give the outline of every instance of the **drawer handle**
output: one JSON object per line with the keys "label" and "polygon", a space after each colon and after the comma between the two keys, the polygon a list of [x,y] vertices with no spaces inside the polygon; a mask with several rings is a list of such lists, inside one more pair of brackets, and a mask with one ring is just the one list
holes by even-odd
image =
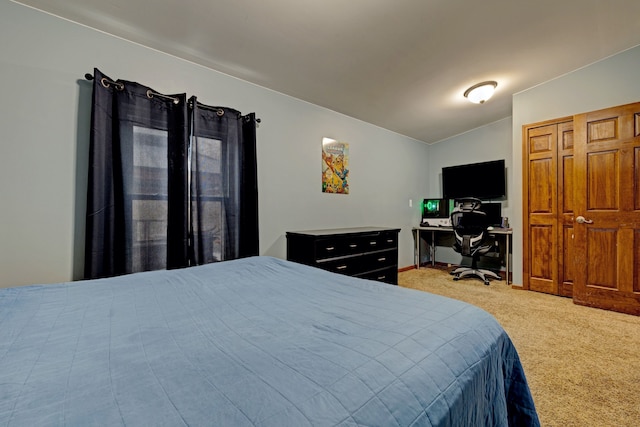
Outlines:
{"label": "drawer handle", "polygon": [[375,241],[370,241],[370,245],[372,245],[372,246],[377,244],[377,242]]}
{"label": "drawer handle", "polygon": [[392,243],[395,241],[393,239],[389,239],[388,238],[387,243]]}
{"label": "drawer handle", "polygon": [[382,262],[386,260],[386,257],[382,257],[377,259],[379,260],[377,261]]}
{"label": "drawer handle", "polygon": [[335,249],[335,247],[326,247],[325,250],[327,251],[331,251]]}
{"label": "drawer handle", "polygon": [[347,268],[347,266],[345,265],[340,266],[336,267],[337,270],[343,270]]}
{"label": "drawer handle", "polygon": [[384,279],[387,277],[384,275],[382,276],[378,276],[377,279],[380,280]]}
{"label": "drawer handle", "polygon": [[359,245],[355,244],[350,244],[349,247],[351,248],[355,248]]}

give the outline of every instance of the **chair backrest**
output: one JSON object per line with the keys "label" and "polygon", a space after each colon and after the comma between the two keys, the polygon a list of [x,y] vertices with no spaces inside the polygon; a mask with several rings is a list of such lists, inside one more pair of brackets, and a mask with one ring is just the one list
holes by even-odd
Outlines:
{"label": "chair backrest", "polygon": [[453,249],[465,256],[472,256],[477,252],[483,253],[488,251],[492,247],[486,243],[487,229],[489,225],[489,219],[486,213],[479,209],[482,203],[479,199],[469,198],[457,201],[457,205],[450,215],[451,222],[455,238]]}

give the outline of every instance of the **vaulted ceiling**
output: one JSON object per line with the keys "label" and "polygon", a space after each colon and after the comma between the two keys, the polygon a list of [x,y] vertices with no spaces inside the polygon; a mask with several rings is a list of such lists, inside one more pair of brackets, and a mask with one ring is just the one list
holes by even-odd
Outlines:
{"label": "vaulted ceiling", "polygon": [[[206,0],[20,0],[21,3],[188,60],[273,90],[304,100],[428,143],[433,143],[509,116],[513,94],[640,44],[640,1],[634,0]],[[463,92],[470,86],[485,79],[499,82],[495,96],[483,105],[471,104],[464,99]]]}

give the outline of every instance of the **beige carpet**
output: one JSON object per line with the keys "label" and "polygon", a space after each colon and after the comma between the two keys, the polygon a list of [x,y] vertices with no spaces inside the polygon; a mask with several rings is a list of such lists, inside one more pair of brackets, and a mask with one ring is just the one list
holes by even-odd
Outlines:
{"label": "beige carpet", "polygon": [[541,422],[542,426],[640,426],[640,317],[574,305],[571,299],[533,292],[513,289],[502,281],[494,281],[487,287],[478,279],[470,278],[454,281],[447,271],[429,268],[399,273],[399,285],[446,296],[468,302],[484,309],[495,316],[510,336],[520,355]]}

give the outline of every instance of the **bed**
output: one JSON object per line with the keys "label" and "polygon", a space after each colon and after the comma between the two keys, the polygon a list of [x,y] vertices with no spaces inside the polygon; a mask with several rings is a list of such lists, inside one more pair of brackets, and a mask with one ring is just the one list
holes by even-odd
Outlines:
{"label": "bed", "polygon": [[177,270],[146,272],[106,279],[0,289],[0,426],[70,425],[237,426],[522,426],[540,425],[518,355],[507,334],[492,316],[475,306],[423,292],[337,274],[270,257],[255,257]]}

